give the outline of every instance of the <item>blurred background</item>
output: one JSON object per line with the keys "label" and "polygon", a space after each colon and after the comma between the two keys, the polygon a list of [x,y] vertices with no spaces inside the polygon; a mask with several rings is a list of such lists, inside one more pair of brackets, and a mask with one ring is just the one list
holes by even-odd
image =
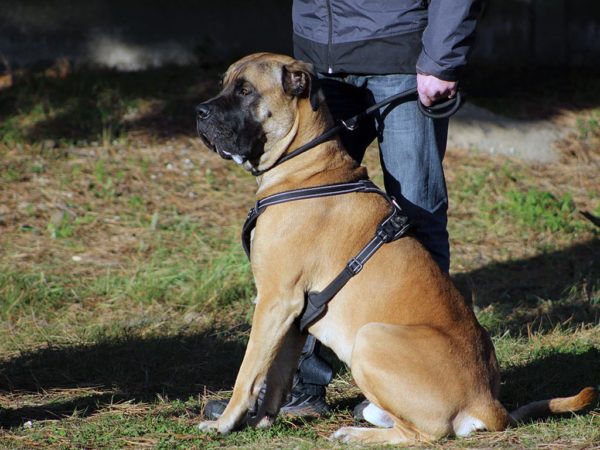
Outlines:
{"label": "blurred background", "polygon": [[[84,2],[72,0],[20,1],[1,0],[0,5],[0,53],[12,68],[35,64],[48,64],[63,56],[72,61],[84,61],[106,66],[132,70],[172,63],[230,61],[242,55],[257,51],[291,53],[291,1],[265,0],[249,1],[235,0],[210,1],[174,0],[167,2],[155,0],[91,0]],[[598,67],[600,59],[600,4],[594,0],[488,0],[472,59],[473,65],[490,65],[498,68],[531,66],[560,67]]]}
{"label": "blurred background", "polygon": [[[164,135],[176,132],[193,132],[193,116],[188,108],[205,94],[211,94],[210,86],[231,61],[258,50],[292,54],[291,1],[260,0],[251,2],[232,0],[218,2],[178,0],[168,2],[132,0],[127,1],[93,0],[85,2],[62,0],[12,2],[0,0],[0,89],[16,86],[4,95],[0,107],[0,130],[4,141],[18,139],[50,145],[106,141],[127,130],[149,130]],[[548,123],[539,123],[538,133],[525,135],[519,123],[507,121],[506,117],[527,120],[547,119],[565,107],[573,110],[586,108],[597,101],[600,66],[600,3],[594,0],[488,0],[485,4],[469,66],[461,84],[473,104],[487,108],[483,111],[469,105],[454,122],[459,132],[451,132],[450,143],[461,147],[486,149],[537,160],[551,160],[552,144],[560,134]],[[511,134],[498,136],[501,127],[516,130]],[[531,149],[530,141],[541,141],[542,150]],[[481,123],[489,124],[488,132],[481,133]],[[500,112],[504,117],[491,116]]]}

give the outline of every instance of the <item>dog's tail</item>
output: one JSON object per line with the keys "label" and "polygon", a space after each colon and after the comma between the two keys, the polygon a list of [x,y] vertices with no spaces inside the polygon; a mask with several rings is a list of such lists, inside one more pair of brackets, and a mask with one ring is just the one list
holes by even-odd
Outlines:
{"label": "dog's tail", "polygon": [[580,391],[576,396],[557,398],[532,402],[521,407],[510,413],[510,415],[514,422],[522,421],[523,419],[541,417],[553,414],[580,411],[591,405],[598,398],[598,389],[591,387],[586,387]]}

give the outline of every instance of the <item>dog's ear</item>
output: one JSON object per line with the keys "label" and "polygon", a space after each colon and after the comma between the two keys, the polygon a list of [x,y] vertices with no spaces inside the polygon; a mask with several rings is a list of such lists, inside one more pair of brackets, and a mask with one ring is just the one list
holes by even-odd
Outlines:
{"label": "dog's ear", "polygon": [[321,95],[319,81],[315,75],[311,64],[300,61],[296,61],[283,67],[282,74],[282,84],[284,92],[289,95],[301,97],[309,99],[313,111],[318,110],[321,100]]}

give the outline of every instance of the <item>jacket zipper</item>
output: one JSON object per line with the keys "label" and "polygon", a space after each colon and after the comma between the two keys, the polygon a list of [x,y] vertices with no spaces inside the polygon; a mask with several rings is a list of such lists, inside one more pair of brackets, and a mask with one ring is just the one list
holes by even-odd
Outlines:
{"label": "jacket zipper", "polygon": [[327,57],[328,73],[331,74],[333,73],[332,64],[332,44],[333,24],[331,0],[327,0],[328,24],[328,40]]}

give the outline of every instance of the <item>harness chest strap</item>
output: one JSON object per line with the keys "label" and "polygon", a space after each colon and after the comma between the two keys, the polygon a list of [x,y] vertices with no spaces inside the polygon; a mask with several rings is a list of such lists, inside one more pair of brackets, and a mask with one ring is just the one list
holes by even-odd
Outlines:
{"label": "harness chest strap", "polygon": [[341,272],[320,292],[308,292],[304,310],[299,318],[299,327],[302,332],[315,320],[324,313],[328,302],[336,295],[351,278],[360,272],[367,261],[384,243],[390,242],[398,239],[405,235],[410,228],[408,218],[397,204],[384,192],[369,180],[360,180],[356,182],[334,184],[295,190],[278,193],[258,201],[250,211],[242,229],[242,243],[246,254],[250,259],[250,250],[251,232],[255,227],[258,217],[265,211],[268,206],[286,202],[312,198],[330,196],[356,192],[375,193],[385,197],[393,211],[378,225],[375,235],[361,250],[358,254],[349,261]]}
{"label": "harness chest strap", "polygon": [[268,207],[276,204],[305,199],[330,196],[356,192],[371,192],[381,194],[387,197],[385,193],[369,180],[360,180],[355,182],[341,183],[294,190],[278,193],[257,201],[255,206],[250,210],[242,230],[242,245],[247,256],[250,260],[250,249],[251,235],[252,231],[255,227],[257,219]]}

